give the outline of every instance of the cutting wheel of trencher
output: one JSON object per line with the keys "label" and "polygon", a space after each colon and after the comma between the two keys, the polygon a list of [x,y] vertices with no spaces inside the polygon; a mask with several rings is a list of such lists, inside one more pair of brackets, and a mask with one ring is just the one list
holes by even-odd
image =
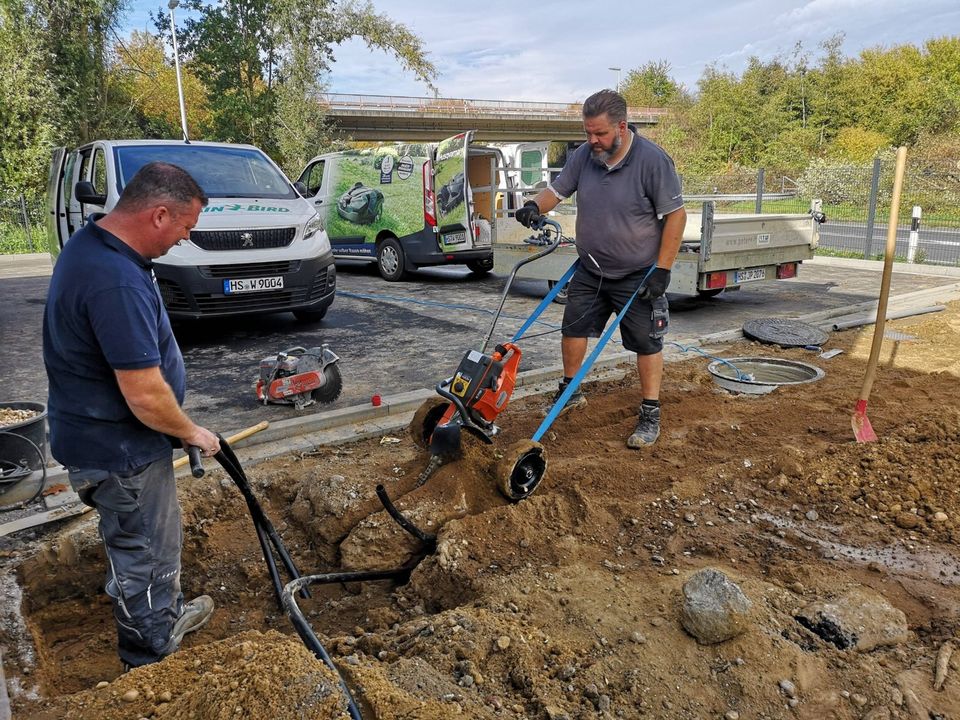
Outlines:
{"label": "cutting wheel of trencher", "polygon": [[324,384],[320,387],[312,391],[312,397],[316,402],[325,404],[333,402],[341,394],[343,386],[342,377],[337,364],[331,364],[326,367],[323,372],[324,376]]}
{"label": "cutting wheel of trencher", "polygon": [[422,449],[428,449],[430,445],[430,439],[437,425],[449,406],[447,401],[439,397],[431,397],[425,401],[415,413],[409,427],[411,436],[415,444]]}
{"label": "cutting wheel of trencher", "polygon": [[496,474],[498,488],[502,494],[512,501],[518,501],[532,494],[545,477],[547,466],[545,450],[540,443],[530,440],[524,440],[515,443],[508,448],[497,465]]}

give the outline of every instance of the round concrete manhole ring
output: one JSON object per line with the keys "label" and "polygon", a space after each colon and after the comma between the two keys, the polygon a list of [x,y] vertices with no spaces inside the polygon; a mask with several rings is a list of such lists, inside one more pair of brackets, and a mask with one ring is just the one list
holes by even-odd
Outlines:
{"label": "round concrete manhole ring", "polygon": [[796,320],[784,318],[761,318],[748,320],[741,329],[747,338],[768,344],[775,344],[784,348],[814,346],[819,347],[828,340],[829,334],[816,326]]}
{"label": "round concrete manhole ring", "polygon": [[753,357],[740,357],[712,361],[707,368],[717,386],[734,393],[763,394],[771,392],[779,387],[803,384],[815,382],[823,378],[825,374],[823,370],[813,365],[799,361],[775,358]]}

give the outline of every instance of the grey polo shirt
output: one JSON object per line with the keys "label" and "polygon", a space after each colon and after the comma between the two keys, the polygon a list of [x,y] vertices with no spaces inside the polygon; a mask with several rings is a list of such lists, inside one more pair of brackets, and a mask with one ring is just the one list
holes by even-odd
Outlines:
{"label": "grey polo shirt", "polygon": [[[680,183],[672,159],[657,145],[634,132],[630,149],[620,163],[609,169],[594,161],[589,143],[582,144],[567,161],[562,171],[549,188],[562,200],[577,192],[576,244],[582,265],[591,272],[613,279],[621,278],[655,264],[658,257],[665,216],[683,207]],[[590,256],[600,265],[599,271]]]}

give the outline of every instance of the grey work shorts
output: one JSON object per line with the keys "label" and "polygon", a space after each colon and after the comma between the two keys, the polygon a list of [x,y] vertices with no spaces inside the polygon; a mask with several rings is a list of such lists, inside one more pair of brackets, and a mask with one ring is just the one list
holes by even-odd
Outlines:
{"label": "grey work shorts", "polygon": [[[570,281],[568,289],[568,301],[564,311],[562,335],[579,338],[599,338],[611,317],[620,312],[646,275],[645,270],[614,280],[601,278],[579,266]],[[663,350],[663,337],[668,330],[669,313],[667,300],[665,296],[652,301],[635,298],[619,327],[624,348],[640,355],[655,355]]]}

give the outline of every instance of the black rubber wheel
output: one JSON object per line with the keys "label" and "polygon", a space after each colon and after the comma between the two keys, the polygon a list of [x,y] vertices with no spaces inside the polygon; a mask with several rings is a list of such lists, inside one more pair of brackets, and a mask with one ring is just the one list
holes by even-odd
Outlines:
{"label": "black rubber wheel", "polygon": [[497,481],[500,492],[510,500],[515,502],[525,498],[533,493],[545,477],[547,468],[547,462],[544,448],[540,443],[529,440],[524,440],[513,444],[505,453],[497,465]]}
{"label": "black rubber wheel", "polygon": [[377,250],[377,265],[381,276],[386,280],[392,282],[401,280],[405,274],[405,259],[403,250],[399,242],[394,238],[387,238],[380,243]]}
{"label": "black rubber wheel", "polygon": [[321,310],[294,310],[293,313],[295,317],[299,322],[306,323],[318,322],[324,318],[328,311],[329,305]]}
{"label": "black rubber wheel", "polygon": [[411,437],[415,444],[422,449],[428,449],[430,445],[430,439],[437,425],[449,406],[447,401],[439,397],[434,397],[426,400],[415,413],[409,427]]}
{"label": "black rubber wheel", "polygon": [[716,296],[723,292],[726,288],[715,288],[713,289],[698,289],[697,292],[698,296],[702,298],[711,298]]}
{"label": "black rubber wheel", "polygon": [[[555,303],[562,305],[566,305],[568,301],[568,293],[569,281],[565,287],[558,292],[553,301]],[[548,280],[548,291],[553,289],[556,285],[558,281]]]}
{"label": "black rubber wheel", "polygon": [[479,260],[472,260],[467,262],[466,264],[471,273],[478,275],[485,275],[492,271],[494,264],[493,258],[492,257]]}
{"label": "black rubber wheel", "polygon": [[335,363],[326,367],[323,372],[325,377],[324,385],[317,389],[312,391],[311,395],[316,402],[324,404],[332,402],[338,398],[342,392],[343,384],[342,377],[337,364]]}

